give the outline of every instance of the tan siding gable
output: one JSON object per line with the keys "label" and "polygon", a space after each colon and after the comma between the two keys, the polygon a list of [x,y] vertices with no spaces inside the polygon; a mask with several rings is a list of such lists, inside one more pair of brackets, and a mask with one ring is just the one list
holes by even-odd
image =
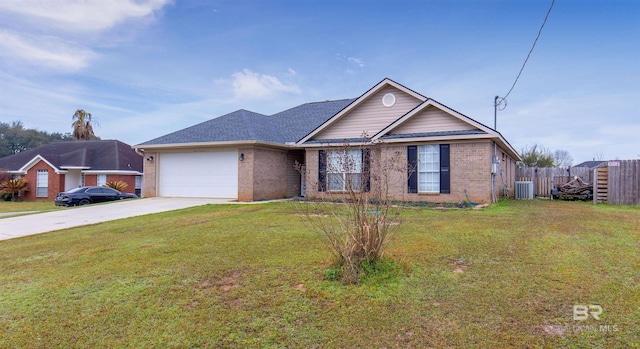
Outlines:
{"label": "tan siding gable", "polygon": [[429,106],[424,110],[415,115],[390,132],[390,134],[404,134],[413,133],[434,132],[449,131],[472,130],[478,128],[457,118],[433,106]]}
{"label": "tan siding gable", "polygon": [[[387,86],[371,96],[361,104],[349,112],[312,139],[334,139],[357,138],[361,137],[364,131],[371,137],[421,103],[418,99],[392,86]],[[393,93],[396,98],[395,104],[391,107],[385,107],[382,103],[382,97],[388,93]]]}

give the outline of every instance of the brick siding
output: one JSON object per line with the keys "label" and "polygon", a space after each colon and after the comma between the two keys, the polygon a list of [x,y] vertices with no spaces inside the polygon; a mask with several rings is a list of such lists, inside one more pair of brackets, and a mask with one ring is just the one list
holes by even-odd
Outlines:
{"label": "brick siding", "polygon": [[287,150],[274,149],[257,147],[248,147],[238,149],[238,155],[244,154],[244,160],[239,162],[238,177],[238,201],[255,201],[262,200],[279,199],[287,197]]}
{"label": "brick siding", "polygon": [[[53,168],[43,161],[40,161],[30,168],[25,176],[29,186],[29,191],[25,193],[24,200],[29,201],[54,201],[57,193],[64,190],[64,183],[65,179],[64,174],[57,174]],[[37,175],[37,170],[48,170],[48,195],[45,197],[36,197]]]}
{"label": "brick siding", "polygon": [[[155,197],[158,195],[157,190],[157,177],[157,165],[158,153],[148,151],[144,153],[143,165],[143,169],[144,177],[142,188],[142,197]],[[150,157],[153,157],[153,160],[149,161]]]}
{"label": "brick siding", "polygon": [[[410,201],[423,201],[445,203],[454,203],[466,200],[465,190],[470,201],[481,203],[491,203],[491,160],[493,152],[493,143],[487,140],[477,141],[443,142],[451,145],[450,150],[450,172],[451,194],[429,193],[408,193],[406,168],[407,164],[407,145],[384,145],[377,151],[371,152],[372,193],[380,190],[381,182],[385,181],[389,188],[389,198],[393,200]],[[318,149],[307,149],[306,153],[307,183],[307,196],[316,197],[326,195],[318,192]],[[513,189],[512,177],[515,170],[515,161],[505,154],[505,161],[501,161],[500,168],[503,172],[503,177],[511,193]],[[499,173],[496,179],[496,192],[502,192],[503,183]],[[387,176],[383,176],[382,167],[387,168],[392,167],[396,170],[387,170]],[[503,151],[498,148],[499,159]]]}

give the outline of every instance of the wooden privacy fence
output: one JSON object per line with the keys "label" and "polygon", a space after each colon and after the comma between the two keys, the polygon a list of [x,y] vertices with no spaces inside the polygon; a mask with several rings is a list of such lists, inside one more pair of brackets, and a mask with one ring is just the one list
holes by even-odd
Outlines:
{"label": "wooden privacy fence", "polygon": [[535,197],[551,197],[551,189],[560,185],[567,183],[576,176],[581,178],[585,182],[591,183],[591,178],[592,174],[587,167],[577,167],[573,168],[516,168],[516,181],[529,181],[533,182]]}
{"label": "wooden privacy fence", "polygon": [[640,160],[617,160],[604,163],[599,167],[591,170],[586,167],[558,168],[517,168],[516,173],[516,181],[529,181],[533,182],[535,197],[550,197],[551,189],[569,182],[575,177],[579,177],[585,182],[593,185],[593,203],[601,203],[629,205],[640,205]]}
{"label": "wooden privacy fence", "polygon": [[636,205],[640,205],[640,160],[617,160],[608,162],[606,167],[594,169],[593,176],[599,180],[594,183],[594,203],[605,202],[609,204]]}

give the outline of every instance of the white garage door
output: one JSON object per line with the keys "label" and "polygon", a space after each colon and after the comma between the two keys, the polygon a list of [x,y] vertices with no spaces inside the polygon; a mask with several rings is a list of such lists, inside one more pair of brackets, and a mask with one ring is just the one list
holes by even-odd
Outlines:
{"label": "white garage door", "polygon": [[160,154],[158,166],[159,195],[167,197],[204,197],[227,198],[237,198],[238,188],[238,159],[237,150],[173,153],[166,153]]}

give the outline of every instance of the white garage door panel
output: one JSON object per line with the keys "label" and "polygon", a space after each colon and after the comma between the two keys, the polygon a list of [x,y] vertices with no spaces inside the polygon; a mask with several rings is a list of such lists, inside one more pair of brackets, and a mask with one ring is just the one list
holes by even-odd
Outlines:
{"label": "white garage door panel", "polygon": [[168,153],[160,154],[159,164],[159,195],[171,197],[202,197],[237,198],[238,184],[238,162],[236,149],[227,151],[196,152],[182,153]]}

